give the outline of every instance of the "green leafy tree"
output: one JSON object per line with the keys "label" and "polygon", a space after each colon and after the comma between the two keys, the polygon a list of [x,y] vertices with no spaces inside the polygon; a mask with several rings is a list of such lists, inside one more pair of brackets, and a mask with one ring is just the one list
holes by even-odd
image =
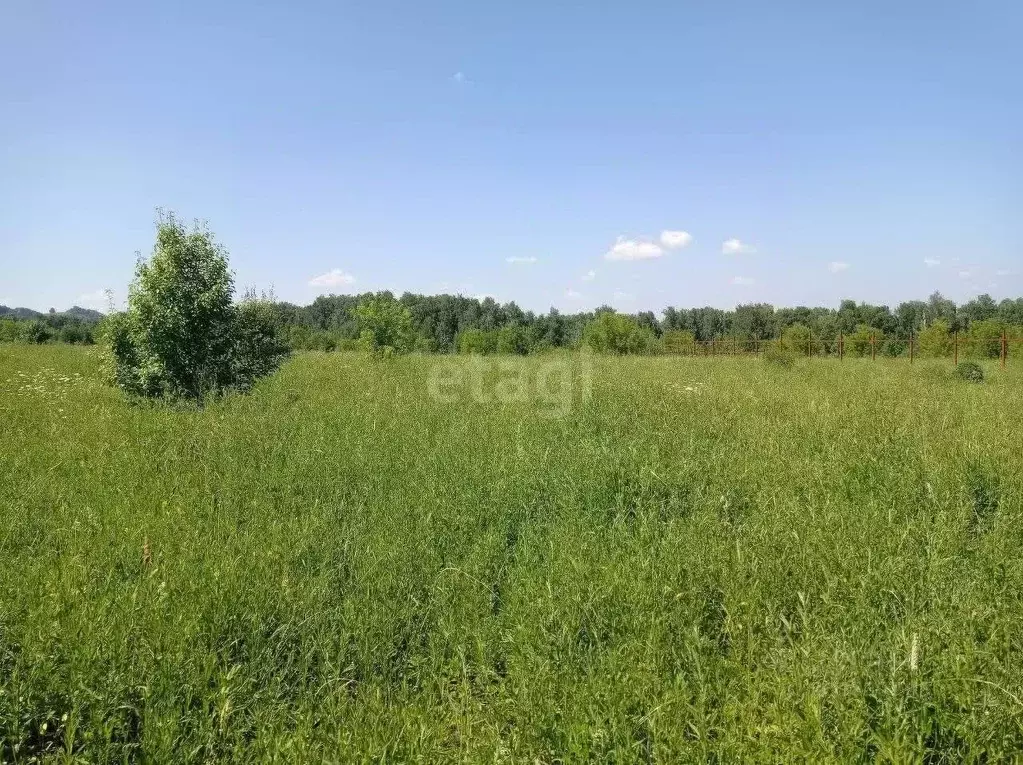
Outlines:
{"label": "green leafy tree", "polygon": [[361,301],[356,307],[355,311],[360,340],[364,347],[376,352],[405,354],[413,349],[415,337],[412,327],[412,318],[408,308],[388,294]]}
{"label": "green leafy tree", "polygon": [[497,352],[498,342],[497,333],[475,328],[470,328],[459,333],[457,337],[457,348],[460,353],[485,355]]}
{"label": "green leafy tree", "polygon": [[921,355],[934,358],[951,356],[953,352],[953,339],[950,332],[949,323],[943,319],[937,319],[919,333],[918,341]]}
{"label": "green leafy tree", "polygon": [[205,226],[187,230],[172,214],[160,218],[154,251],[148,262],[140,258],[129,294],[127,311],[111,316],[105,323],[105,360],[110,379],[124,391],[140,396],[179,398],[197,400],[233,389],[247,389],[256,378],[273,371],[288,352],[277,339],[276,329],[265,306],[250,305],[239,308],[232,303],[234,288],[225,250]]}
{"label": "green leafy tree", "polygon": [[803,324],[793,324],[783,331],[780,344],[783,349],[800,355],[819,354],[821,350],[820,342],[812,336],[810,328]]}
{"label": "green leafy tree", "polygon": [[496,349],[498,353],[521,355],[527,355],[531,349],[531,340],[529,332],[525,327],[516,324],[504,327],[497,331]]}
{"label": "green leafy tree", "polygon": [[661,348],[662,352],[670,354],[695,354],[696,342],[693,332],[682,330],[669,330],[664,332],[661,338]]}
{"label": "green leafy tree", "polygon": [[862,324],[857,327],[855,331],[845,337],[845,354],[854,357],[861,357],[870,356],[872,352],[871,338],[876,353],[881,352],[886,335],[881,331]]}
{"label": "green leafy tree", "polygon": [[612,311],[602,311],[584,328],[583,338],[586,345],[596,352],[612,354],[635,354],[647,352],[654,344],[655,339],[653,333],[647,328],[640,327],[637,321],[629,316]]}
{"label": "green leafy tree", "polygon": [[1003,332],[1006,328],[1003,323],[993,320],[973,320],[970,325],[967,341],[967,355],[978,358],[999,358],[1001,354],[1001,340]]}
{"label": "green leafy tree", "polygon": [[54,339],[56,333],[43,321],[39,320],[31,320],[26,322],[21,334],[24,341],[28,343],[39,344],[44,344]]}

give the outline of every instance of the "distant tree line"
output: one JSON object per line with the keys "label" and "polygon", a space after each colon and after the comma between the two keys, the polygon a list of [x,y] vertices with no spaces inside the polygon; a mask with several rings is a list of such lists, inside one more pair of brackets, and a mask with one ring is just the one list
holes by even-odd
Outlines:
{"label": "distant tree line", "polygon": [[10,308],[0,305],[0,342],[18,342],[38,344],[52,342],[85,345],[93,345],[96,340],[96,327],[104,315],[96,311],[75,307],[63,312],[58,312],[51,308],[48,313],[42,313],[22,308]]}
{"label": "distant tree line", "polygon": [[[936,292],[925,300],[901,302],[896,308],[844,300],[837,309],[818,307],[777,308],[767,303],[742,304],[733,309],[667,307],[658,318],[651,310],[628,316],[605,306],[590,312],[563,314],[555,309],[539,314],[521,309],[517,304],[448,295],[429,295],[380,293],[322,296],[306,307],[277,302],[280,324],[293,348],[326,351],[391,346],[397,351],[495,353],[527,354],[557,348],[577,348],[584,344],[607,353],[681,353],[698,342],[717,341],[740,343],[773,340],[797,350],[834,354],[840,338],[848,355],[869,355],[872,342],[878,353],[896,356],[907,352],[910,336],[924,356],[951,353],[953,333],[961,333],[967,341],[977,338],[996,344],[1004,329],[1010,337],[1023,337],[1023,298],[997,302],[986,293],[960,306]],[[366,305],[372,307],[373,321],[368,321]],[[381,330],[384,325],[396,328],[388,333]]]}
{"label": "distant tree line", "polygon": [[[530,354],[558,348],[580,348],[583,344],[605,353],[685,353],[699,343],[715,340],[742,346],[769,340],[801,352],[836,353],[840,337],[847,355],[870,355],[872,346],[878,354],[895,356],[907,353],[911,336],[917,353],[936,356],[951,354],[954,333],[959,333],[966,348],[981,348],[980,355],[998,356],[1001,332],[1014,339],[1023,338],[1023,298],[996,301],[986,293],[960,306],[936,292],[926,300],[905,301],[894,308],[845,300],[837,307],[776,307],[766,303],[743,304],[729,311],[712,307],[663,309],[660,318],[650,310],[627,316],[607,306],[588,312],[565,314],[553,308],[547,313],[526,312],[513,302],[501,304],[491,298],[479,299],[455,295],[427,295],[380,293],[320,296],[307,307],[276,301],[272,302],[276,330],[293,350],[374,350],[388,353],[439,352]],[[97,334],[96,318],[56,313],[16,319],[11,310],[0,306],[0,341],[91,343]]]}

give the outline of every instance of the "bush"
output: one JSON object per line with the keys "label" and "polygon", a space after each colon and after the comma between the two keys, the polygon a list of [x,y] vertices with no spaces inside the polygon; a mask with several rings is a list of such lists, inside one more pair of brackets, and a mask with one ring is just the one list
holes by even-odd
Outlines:
{"label": "bush", "polygon": [[247,390],[257,378],[273,371],[288,352],[279,335],[279,325],[267,301],[251,301],[236,307],[232,302],[234,287],[225,252],[207,229],[197,227],[190,232],[172,215],[160,218],[153,255],[148,262],[140,259],[129,295],[127,311],[110,317],[104,324],[104,359],[109,380],[125,392],[139,396],[197,400],[233,389]]}
{"label": "bush", "polygon": [[647,352],[654,344],[656,339],[652,331],[647,328],[641,328],[636,320],[629,316],[612,311],[604,311],[585,326],[583,333],[583,340],[591,349],[599,353],[618,354],[635,354]]}
{"label": "bush", "polygon": [[671,330],[663,333],[660,340],[661,352],[669,354],[694,354],[696,347],[695,335],[691,332],[678,330]]}
{"label": "bush", "polygon": [[387,348],[393,349],[389,353],[408,353],[413,349],[414,337],[409,309],[393,298],[385,297],[374,297],[359,303],[355,309],[361,344],[368,350],[381,353]]}
{"label": "bush", "polygon": [[788,327],[783,331],[780,344],[784,349],[799,355],[819,354],[822,349],[820,342],[812,336],[811,330],[806,325],[796,323]]}
{"label": "bush", "polygon": [[953,374],[957,378],[966,381],[979,383],[984,381],[984,377],[983,370],[980,365],[975,362],[969,361],[965,361],[956,366]]}
{"label": "bush", "polygon": [[459,353],[485,355],[497,352],[497,333],[485,331],[480,329],[473,328],[464,330],[458,334],[456,341],[457,348]]}
{"label": "bush", "polygon": [[864,325],[859,325],[854,333],[847,335],[844,339],[844,355],[855,357],[865,357],[872,355],[871,340],[873,336],[875,353],[883,347],[885,336],[883,332]]}
{"label": "bush", "polygon": [[763,359],[768,364],[780,368],[789,369],[794,366],[797,357],[796,353],[788,349],[781,342],[773,342],[766,345],[763,355]]}
{"label": "bush", "polygon": [[905,341],[893,337],[886,339],[883,345],[880,349],[880,353],[885,357],[894,358],[899,357],[905,354],[908,346]]}
{"label": "bush", "polygon": [[989,320],[975,321],[971,323],[967,340],[966,354],[974,358],[982,358],[995,359],[1000,358],[1002,345],[1001,340],[1005,326],[1000,322]]}
{"label": "bush", "polygon": [[38,320],[27,321],[21,331],[21,337],[24,342],[36,344],[43,344],[49,342],[54,339],[55,333],[45,322]]}
{"label": "bush", "polygon": [[920,352],[922,356],[935,358],[953,356],[953,342],[948,323],[943,320],[937,320],[920,332],[918,339]]}
{"label": "bush", "polygon": [[283,322],[274,303],[263,299],[247,299],[238,306],[234,331],[234,346],[231,356],[231,375],[234,387],[248,389],[258,379],[275,371],[290,353],[290,346],[285,338]]}
{"label": "bush", "polygon": [[520,325],[512,325],[501,328],[497,333],[496,348],[498,353],[522,355],[527,355],[530,351],[530,337],[526,328]]}

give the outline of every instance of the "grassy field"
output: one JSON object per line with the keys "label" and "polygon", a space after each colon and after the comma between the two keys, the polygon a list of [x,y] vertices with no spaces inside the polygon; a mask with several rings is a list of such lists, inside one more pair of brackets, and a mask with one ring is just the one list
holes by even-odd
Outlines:
{"label": "grassy field", "polygon": [[199,411],[130,404],[98,381],[96,352],[66,347],[0,347],[0,761],[208,760],[554,762],[998,761],[1023,753],[1023,369],[989,367],[983,385],[952,380],[950,363],[804,360],[788,371],[751,359],[583,358],[559,356],[471,366],[456,385],[451,360],[422,357],[381,360],[346,354],[301,354],[249,396],[233,397]]}

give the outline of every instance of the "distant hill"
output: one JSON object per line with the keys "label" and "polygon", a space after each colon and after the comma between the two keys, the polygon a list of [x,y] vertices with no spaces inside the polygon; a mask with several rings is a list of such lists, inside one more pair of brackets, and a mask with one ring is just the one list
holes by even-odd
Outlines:
{"label": "distant hill", "polygon": [[77,306],[73,307],[63,312],[67,316],[79,319],[88,322],[93,322],[101,320],[105,316],[102,312]]}
{"label": "distant hill", "polygon": [[0,305],[0,317],[12,317],[18,319],[29,319],[41,317],[42,313],[23,307],[18,307],[12,308]]}
{"label": "distant hill", "polygon": [[[48,314],[23,307],[11,307],[0,305],[0,318],[12,318],[23,320],[41,318]],[[98,311],[77,306],[73,307],[57,314],[87,322],[96,322],[103,318],[104,314]]]}

